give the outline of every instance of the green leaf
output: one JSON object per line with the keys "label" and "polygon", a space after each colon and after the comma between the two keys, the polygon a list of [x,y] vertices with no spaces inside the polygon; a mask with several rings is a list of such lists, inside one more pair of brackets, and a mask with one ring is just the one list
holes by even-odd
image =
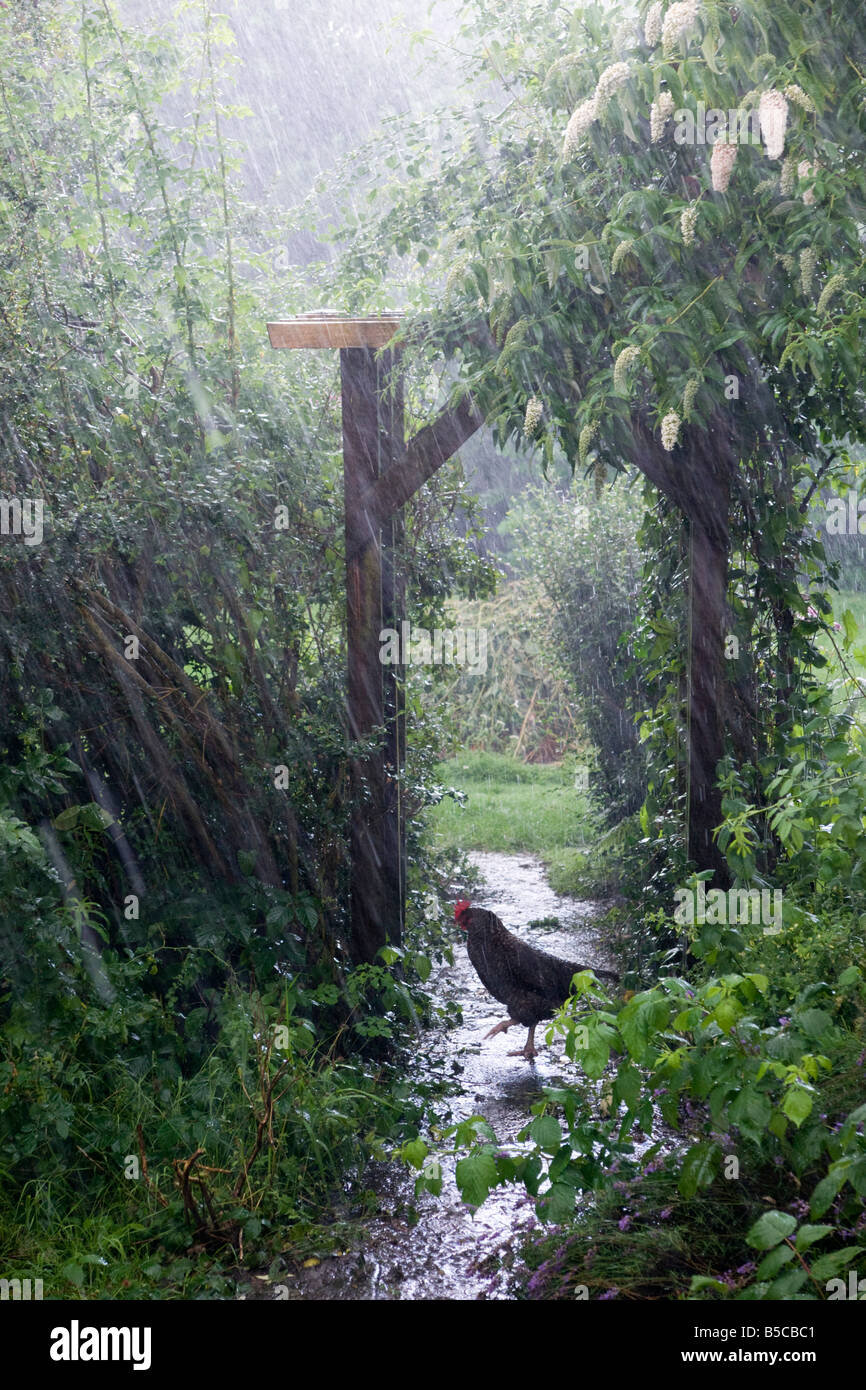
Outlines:
{"label": "green leaf", "polygon": [[810,1206],[810,1214],[818,1217],[826,1212],[835,1199],[839,1190],[844,1182],[844,1175],[831,1173],[817,1184],[812,1195]]}
{"label": "green leaf", "polygon": [[420,1169],[429,1151],[426,1143],[420,1137],[410,1141],[403,1145],[400,1151],[401,1157],[415,1169]]}
{"label": "green leaf", "polygon": [[630,1111],[635,1108],[640,1094],[641,1086],[641,1075],[637,1068],[630,1064],[626,1064],[618,1073],[613,1086],[613,1097],[615,1102],[624,1102]]}
{"label": "green leaf", "polygon": [[570,1184],[563,1182],[554,1182],[544,1198],[545,1205],[544,1214],[549,1221],[556,1224],[561,1224],[569,1220],[574,1212],[576,1196],[576,1189]]}
{"label": "green leaf", "polygon": [[757,973],[750,973],[745,976],[746,979],[751,981],[759,992],[766,994],[769,987],[769,979],[765,974]]}
{"label": "green leaf", "polygon": [[429,978],[431,973],[431,962],[427,956],[421,953],[415,953],[413,957],[413,962],[415,970],[419,978],[422,982],[426,982]]}
{"label": "green leaf", "polygon": [[472,1206],[480,1206],[488,1195],[497,1178],[497,1171],[495,1161],[492,1155],[483,1151],[479,1151],[458,1161],[456,1167],[456,1179],[463,1201]]}
{"label": "green leaf", "polygon": [[769,1252],[759,1264],[756,1271],[756,1279],[769,1279],[775,1276],[783,1266],[794,1258],[795,1251],[786,1243],[777,1246]]}
{"label": "green leaf", "polygon": [[441,1193],[443,1178],[441,1165],[438,1160],[430,1159],[425,1165],[415,1184],[416,1195],[421,1191],[427,1191],[438,1197]]}
{"label": "green leaf", "polygon": [[730,1286],[718,1280],[708,1276],[692,1276],[689,1288],[689,1293],[695,1293],[707,1288],[711,1288],[727,1296],[732,1292]]}
{"label": "green leaf", "polygon": [[835,1228],[830,1225],[821,1225],[805,1224],[798,1230],[795,1243],[797,1251],[801,1252],[830,1233]]}
{"label": "green leaf", "polygon": [[713,1181],[721,1158],[721,1150],[718,1144],[710,1141],[702,1141],[688,1152],[682,1164],[678,1181],[679,1190],[682,1196],[690,1198],[695,1195],[699,1187],[706,1187]]}
{"label": "green leaf", "polygon": [[251,877],[255,873],[256,859],[255,852],[243,850],[239,850],[237,855],[238,863],[242,873],[247,877]]}
{"label": "green leaf", "polygon": [[725,1034],[729,1034],[734,1025],[742,1015],[742,1010],[734,998],[728,997],[722,999],[710,1016],[719,1026]]}
{"label": "green leaf", "polygon": [[800,1289],[806,1281],[809,1276],[801,1269],[790,1271],[771,1283],[766,1295],[767,1299],[774,1300],[781,1300],[788,1299]]}
{"label": "green leaf", "polygon": [[734,1098],[730,1108],[731,1119],[746,1136],[759,1142],[766,1128],[772,1113],[772,1103],[767,1095],[751,1087],[746,1087]]}
{"label": "green leaf", "polygon": [[820,1281],[835,1277],[853,1259],[862,1251],[863,1247],[857,1246],[849,1249],[832,1252],[821,1256],[812,1263],[811,1268],[812,1277]]}
{"label": "green leaf", "polygon": [[768,1122],[768,1130],[780,1139],[784,1139],[787,1128],[787,1123],[785,1115],[779,1111],[775,1111]]}
{"label": "green leaf", "polygon": [[815,1008],[796,1013],[794,1019],[796,1025],[809,1039],[816,1040],[822,1037],[833,1025],[833,1020],[829,1013],[822,1009]]}
{"label": "green leaf", "polygon": [[781,1106],[783,1113],[799,1127],[812,1111],[814,1100],[813,1094],[801,1085],[795,1084],[787,1089],[783,1098]]}
{"label": "green leaf", "polygon": [[559,1122],[553,1116],[539,1116],[529,1125],[529,1137],[545,1152],[555,1155],[562,1143],[562,1136]]}
{"label": "green leaf", "polygon": [[92,802],[80,807],[80,824],[92,829],[101,830],[106,828],[114,823],[114,817],[97,803]]}
{"label": "green leaf", "polygon": [[762,1215],[749,1231],[747,1238],[749,1244],[758,1250],[769,1250],[791,1235],[797,1225],[796,1219],[790,1214],[773,1210]]}

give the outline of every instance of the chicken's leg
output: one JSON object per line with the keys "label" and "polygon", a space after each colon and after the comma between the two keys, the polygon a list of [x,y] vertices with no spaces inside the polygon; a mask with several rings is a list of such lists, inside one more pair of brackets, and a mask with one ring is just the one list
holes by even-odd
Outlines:
{"label": "chicken's leg", "polygon": [[512,1026],[517,1026],[517,1022],[509,1017],[499,1023],[484,1036],[486,1040],[501,1032],[507,1031]]}
{"label": "chicken's leg", "polygon": [[534,1044],[534,1034],[536,1025],[532,1025],[529,1029],[527,1039],[523,1049],[509,1052],[508,1056],[523,1056],[526,1060],[531,1060],[538,1054]]}

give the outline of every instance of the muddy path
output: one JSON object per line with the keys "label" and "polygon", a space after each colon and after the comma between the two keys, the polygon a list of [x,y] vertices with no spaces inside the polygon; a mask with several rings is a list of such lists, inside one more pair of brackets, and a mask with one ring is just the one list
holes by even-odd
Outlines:
{"label": "muddy path", "polygon": [[[402,1164],[371,1164],[364,1180],[379,1195],[379,1211],[364,1222],[364,1244],[281,1278],[280,1297],[298,1300],[447,1300],[506,1299],[514,1297],[520,1245],[538,1225],[532,1201],[518,1186],[496,1189],[476,1213],[460,1201],[451,1167],[445,1163],[441,1198],[424,1194],[416,1201],[412,1177]],[[498,1140],[512,1152],[544,1085],[562,1084],[572,1070],[557,1042],[549,1048],[538,1030],[539,1056],[532,1062],[506,1054],[524,1041],[525,1031],[515,1029],[484,1042],[484,1035],[506,1012],[483,988],[461,943],[456,946],[454,967],[445,965],[434,971],[428,985],[439,1001],[454,1001],[462,1010],[462,1022],[454,1029],[433,1028],[419,1036],[418,1052],[438,1061],[459,1080],[460,1092],[445,1102],[453,1121],[482,1113],[492,1125]],[[598,904],[557,897],[548,886],[541,862],[530,855],[475,853],[469,857],[484,878],[484,886],[473,895],[473,904],[493,909],[520,936],[545,950],[600,967],[613,965],[598,935]],[[528,925],[552,918],[558,919],[557,927]],[[260,1296],[274,1296],[262,1287]],[[409,1224],[414,1207],[418,1218]]]}

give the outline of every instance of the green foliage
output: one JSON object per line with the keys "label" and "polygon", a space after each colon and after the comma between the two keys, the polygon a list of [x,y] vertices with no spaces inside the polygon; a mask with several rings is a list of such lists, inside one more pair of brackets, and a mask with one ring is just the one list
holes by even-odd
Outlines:
{"label": "green foliage", "polygon": [[[410,894],[412,934],[402,958],[353,971],[345,903],[350,742],[344,716],[342,500],[335,362],[323,354],[271,354],[263,326],[274,313],[309,309],[310,280],[290,271],[275,279],[262,217],[238,196],[223,68],[231,33],[207,0],[184,6],[155,33],[128,30],[111,0],[0,7],[0,264],[4,281],[0,345],[0,468],[4,495],[44,501],[44,541],[31,547],[4,535],[0,560],[0,1126],[5,1168],[0,1218],[6,1270],[39,1268],[58,1294],[226,1296],[220,1262],[269,1261],[282,1233],[308,1230],[333,1211],[333,1192],[415,1113],[402,1070],[386,1059],[428,1007],[417,983],[429,975],[429,860],[415,851]],[[442,507],[409,517],[413,578],[425,613],[444,600],[446,584],[424,560],[426,538],[439,562],[483,591],[486,570],[466,548],[442,538]],[[407,800],[423,800],[433,729],[418,718],[407,771]]]}
{"label": "green foliage", "polygon": [[636,669],[630,641],[638,583],[639,561],[636,538],[641,510],[634,491],[621,487],[606,489],[599,494],[584,480],[575,479],[567,493],[537,490],[523,495],[511,513],[508,526],[518,539],[521,562],[537,574],[553,607],[554,620],[548,641],[564,667],[577,698],[580,717],[598,753],[594,787],[612,823],[637,810],[644,798],[644,774],[633,717],[644,693]]}
{"label": "green foliage", "polygon": [[537,582],[529,577],[502,582],[495,597],[487,600],[451,599],[442,617],[445,628],[486,633],[486,669],[438,667],[417,674],[413,684],[423,684],[422,708],[429,712],[435,706],[447,712],[449,746],[512,754],[528,762],[553,762],[577,750],[585,741],[570,685],[555,659],[551,634],[553,614]]}

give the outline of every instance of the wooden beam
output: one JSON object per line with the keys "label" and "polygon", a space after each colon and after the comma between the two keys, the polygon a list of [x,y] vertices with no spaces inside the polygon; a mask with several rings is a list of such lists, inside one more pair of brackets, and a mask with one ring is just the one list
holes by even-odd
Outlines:
{"label": "wooden beam", "polygon": [[[401,946],[405,927],[407,868],[406,825],[403,797],[403,776],[406,754],[405,668],[402,664],[382,666],[385,728],[385,811],[383,841],[389,897],[397,908],[390,910],[386,924],[390,945]],[[385,396],[380,395],[380,428],[383,432],[385,446],[380,455],[380,476],[386,477],[403,462],[405,453],[404,392],[399,350],[382,352],[379,359],[387,386]],[[398,561],[404,537],[403,515],[397,511],[383,522],[381,529],[382,599],[381,603],[382,627],[401,632],[401,624],[406,615],[405,576]]]}
{"label": "wooden beam", "polygon": [[[367,538],[346,561],[348,675],[347,708],[349,736],[353,742],[368,742],[375,729],[385,729],[384,743],[351,763],[352,803],[350,821],[350,897],[353,951],[357,960],[372,962],[382,945],[400,943],[405,909],[405,854],[398,778],[402,767],[403,733],[400,727],[402,700],[397,671],[379,661],[381,629],[397,621],[400,593],[393,557],[393,527],[382,537],[379,525],[361,527]],[[403,444],[402,392],[389,390],[392,376],[392,353],[378,354],[368,347],[341,351],[346,542],[358,534],[359,498],[402,457]]]}
{"label": "wooden beam", "polygon": [[277,349],[330,349],[381,348],[388,344],[398,331],[401,323],[401,315],[395,314],[357,318],[350,318],[322,313],[307,315],[283,321],[268,322],[267,327],[271,347]]}
{"label": "wooden beam", "polygon": [[357,499],[356,523],[351,532],[347,531],[347,556],[354,553],[364,544],[372,529],[397,512],[484,423],[484,419],[471,397],[466,397],[457,407],[445,411],[430,425],[424,428],[407,443],[404,460],[390,468],[387,474],[368,487]]}

